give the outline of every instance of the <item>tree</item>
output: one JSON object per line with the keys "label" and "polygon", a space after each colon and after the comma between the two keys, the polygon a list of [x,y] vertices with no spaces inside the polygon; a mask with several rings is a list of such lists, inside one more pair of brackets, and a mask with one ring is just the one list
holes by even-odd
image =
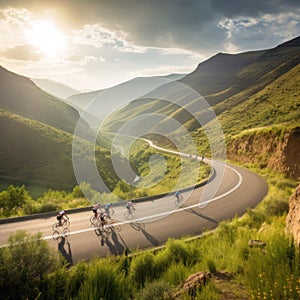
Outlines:
{"label": "tree", "polygon": [[0,207],[2,211],[2,214],[6,217],[8,217],[17,213],[18,209],[22,208],[26,202],[28,200],[31,198],[26,190],[24,184],[20,187],[15,187],[12,185],[10,185],[7,190],[0,193]]}

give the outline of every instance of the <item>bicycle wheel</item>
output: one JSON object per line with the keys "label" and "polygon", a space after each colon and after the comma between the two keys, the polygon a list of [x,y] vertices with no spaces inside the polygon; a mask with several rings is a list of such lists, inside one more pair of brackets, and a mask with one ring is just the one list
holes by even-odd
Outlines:
{"label": "bicycle wheel", "polygon": [[59,223],[57,222],[52,225],[52,230],[53,232],[57,230],[56,229],[59,227]]}
{"label": "bicycle wheel", "polygon": [[112,218],[114,214],[114,211],[111,207],[109,210],[109,217]]}
{"label": "bicycle wheel", "polygon": [[180,206],[182,204],[183,200],[184,200],[182,196],[181,196],[177,198],[176,197],[175,204],[176,206]]}
{"label": "bicycle wheel", "polygon": [[63,228],[66,229],[70,226],[70,222],[67,218],[67,220],[64,220],[63,224]]}
{"label": "bicycle wheel", "polygon": [[92,215],[90,218],[90,222],[93,226],[97,226],[98,225],[98,221],[96,217],[94,216],[96,215]]}
{"label": "bicycle wheel", "polygon": [[107,224],[108,225],[103,225],[102,228],[103,228],[103,232],[108,233],[106,234],[110,234],[112,229],[111,230],[111,226]]}
{"label": "bicycle wheel", "polygon": [[54,240],[58,240],[60,237],[60,233],[59,232],[55,230],[54,232],[53,230],[52,236]]}
{"label": "bicycle wheel", "polygon": [[62,237],[67,238],[70,236],[70,230],[66,229],[65,229],[62,234]]}

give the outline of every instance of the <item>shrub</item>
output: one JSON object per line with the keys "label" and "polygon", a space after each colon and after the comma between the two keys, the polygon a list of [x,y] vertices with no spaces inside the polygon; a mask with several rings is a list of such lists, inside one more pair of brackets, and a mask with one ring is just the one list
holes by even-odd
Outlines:
{"label": "shrub", "polygon": [[154,259],[154,255],[149,252],[147,252],[133,258],[130,268],[131,276],[138,288],[143,287],[146,281],[148,280],[152,280],[156,278],[156,271]]}
{"label": "shrub", "polygon": [[166,244],[166,254],[169,255],[170,261],[172,261],[177,263],[181,262],[185,265],[186,265],[194,259],[189,251],[187,246],[185,242],[184,241],[169,239]]}
{"label": "shrub", "polygon": [[36,297],[38,292],[35,287],[39,286],[41,283],[41,278],[50,271],[55,270],[58,266],[59,261],[58,256],[54,250],[48,246],[47,242],[41,239],[41,234],[31,236],[25,233],[25,231],[18,231],[18,232],[10,236],[8,240],[9,248],[0,248],[0,259],[1,263],[0,274],[0,287],[2,299],[32,299]]}
{"label": "shrub", "polygon": [[[83,281],[79,289],[76,299],[112,299],[125,300],[130,299],[130,290],[131,286],[129,282],[126,281],[124,272],[119,272],[117,268],[117,264],[109,258],[105,259],[93,260],[89,266],[88,270],[81,269],[83,277],[78,279]],[[86,271],[86,280],[84,277]]]}
{"label": "shrub", "polygon": [[41,213],[54,211],[58,209],[57,205],[53,203],[42,203],[44,204],[40,204],[36,209],[36,213]]}
{"label": "shrub", "polygon": [[24,184],[20,187],[15,187],[12,185],[10,185],[7,190],[4,191],[0,193],[0,207],[3,216],[8,217],[17,214],[18,210],[24,206],[27,200],[30,200],[31,198],[26,190]]}
{"label": "shrub", "polygon": [[275,200],[266,202],[265,206],[265,210],[267,215],[280,216],[284,214],[285,213],[287,213],[289,208],[288,201],[284,200],[276,199]]}

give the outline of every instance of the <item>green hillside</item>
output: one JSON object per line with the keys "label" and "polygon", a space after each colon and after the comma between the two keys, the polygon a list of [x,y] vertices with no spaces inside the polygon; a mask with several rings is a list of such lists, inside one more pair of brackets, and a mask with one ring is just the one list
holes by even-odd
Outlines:
{"label": "green hillside", "polygon": [[181,82],[190,86],[206,98],[210,97],[211,98],[215,95],[219,95],[220,99],[230,92],[230,94],[234,93],[234,90],[229,88],[234,85],[236,73],[250,64],[256,61],[265,51],[252,51],[254,52],[249,52],[237,54],[233,54],[219,53],[211,58],[199,64],[196,70],[184,77]]}
{"label": "green hillside", "polygon": [[[221,102],[233,96],[231,105],[235,105],[237,102],[241,102],[249,96],[257,92],[295,66],[300,63],[300,36],[288,42],[282,44],[272,49],[260,51],[242,53],[233,55],[227,54],[219,54],[200,64],[195,71],[183,78],[181,81],[190,86],[202,95],[212,106]],[[216,111],[219,112],[223,110],[218,107]]]}
{"label": "green hillside", "polygon": [[[72,159],[72,151],[73,133],[76,126],[79,134],[83,133],[87,139],[93,134],[88,124],[82,121],[77,125],[79,118],[79,113],[72,107],[39,89],[32,81],[27,78],[8,71],[0,67],[0,124],[1,128],[0,177],[1,186],[5,188],[9,184],[25,184],[29,188],[34,187],[42,191],[49,188],[68,190],[72,189],[77,183],[73,170]],[[109,152],[99,146],[96,150],[97,164],[107,181],[108,185],[113,188],[119,178],[114,174],[109,157]],[[82,141],[81,145],[83,156],[78,159],[87,165],[92,160],[84,155],[87,147],[91,147],[87,141]],[[87,177],[87,181],[93,184],[95,179]]]}
{"label": "green hillside", "polygon": [[[73,135],[65,132],[56,128],[31,119],[26,118],[4,110],[0,110],[0,121],[1,131],[0,135],[1,143],[0,159],[1,163],[0,170],[0,182],[3,184],[24,184],[28,187],[39,187],[42,189],[52,188],[62,190],[71,190],[77,183],[74,175],[72,163],[72,149]],[[114,172],[109,157],[109,151],[96,146],[95,154],[98,168],[101,175],[112,189],[116,183],[118,178]],[[91,158],[85,155],[87,148],[92,146],[86,141],[82,140],[81,143],[77,143],[77,147],[81,147],[82,157],[79,158],[82,164],[88,165]],[[87,177],[87,181],[93,184],[95,179]]]}
{"label": "green hillside", "polygon": [[[8,71],[0,66],[0,108],[12,112],[30,119],[37,120],[41,122],[55,127],[70,133],[73,133],[79,118],[79,114],[77,110],[40,89],[28,78],[16,74]],[[91,130],[88,125],[81,121],[79,129],[78,127],[79,132],[84,132],[88,136]]]}
{"label": "green hillside", "polygon": [[[225,132],[242,130],[254,126],[264,126],[272,122],[288,122],[297,119],[298,97],[299,86],[297,81],[299,77],[300,49],[300,37],[287,42],[272,49],[231,55],[227,54],[219,54],[200,64],[196,70],[182,79],[182,82],[192,87],[205,97],[216,113],[221,119]],[[165,121],[159,122],[160,127],[171,117],[191,130],[197,130],[200,126],[185,108],[192,108],[196,101],[184,101],[184,95],[174,92],[171,84],[161,87],[161,95],[165,91],[165,95],[171,95],[174,101],[180,100],[179,105],[157,99],[142,99],[132,102],[118,111],[114,112],[106,122],[104,128],[109,131],[116,131],[134,117],[147,113],[166,114]],[[205,122],[209,121],[205,111],[192,109],[195,115]]]}
{"label": "green hillside", "polygon": [[[223,129],[227,136],[236,134],[246,129],[283,123],[292,124],[300,124],[300,64],[299,64],[286,73],[272,82],[259,92],[251,96],[241,104],[235,106],[219,115],[219,120],[221,121]],[[224,104],[227,104],[225,100]]]}

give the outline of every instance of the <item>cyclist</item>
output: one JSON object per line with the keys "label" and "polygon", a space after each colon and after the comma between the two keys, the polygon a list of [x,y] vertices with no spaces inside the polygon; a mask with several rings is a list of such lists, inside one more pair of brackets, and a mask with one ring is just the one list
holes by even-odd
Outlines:
{"label": "cyclist", "polygon": [[66,213],[66,210],[62,210],[58,212],[57,217],[56,217],[59,223],[59,226],[62,226],[63,225],[63,221],[67,219],[69,220],[69,219]]}
{"label": "cyclist", "polygon": [[183,198],[182,193],[181,195],[181,191],[176,191],[175,196],[176,197],[178,202],[182,200]]}
{"label": "cyclist", "polygon": [[92,210],[94,214],[96,219],[98,219],[98,217],[101,212],[101,207],[99,203],[94,205],[93,204]]}
{"label": "cyclist", "polygon": [[126,207],[130,213],[132,210],[135,210],[135,208],[132,201],[128,201],[126,204]]}
{"label": "cyclist", "polygon": [[110,213],[112,209],[111,206],[113,205],[111,203],[107,203],[106,205],[105,203],[104,210],[108,218],[111,219],[111,214]]}

